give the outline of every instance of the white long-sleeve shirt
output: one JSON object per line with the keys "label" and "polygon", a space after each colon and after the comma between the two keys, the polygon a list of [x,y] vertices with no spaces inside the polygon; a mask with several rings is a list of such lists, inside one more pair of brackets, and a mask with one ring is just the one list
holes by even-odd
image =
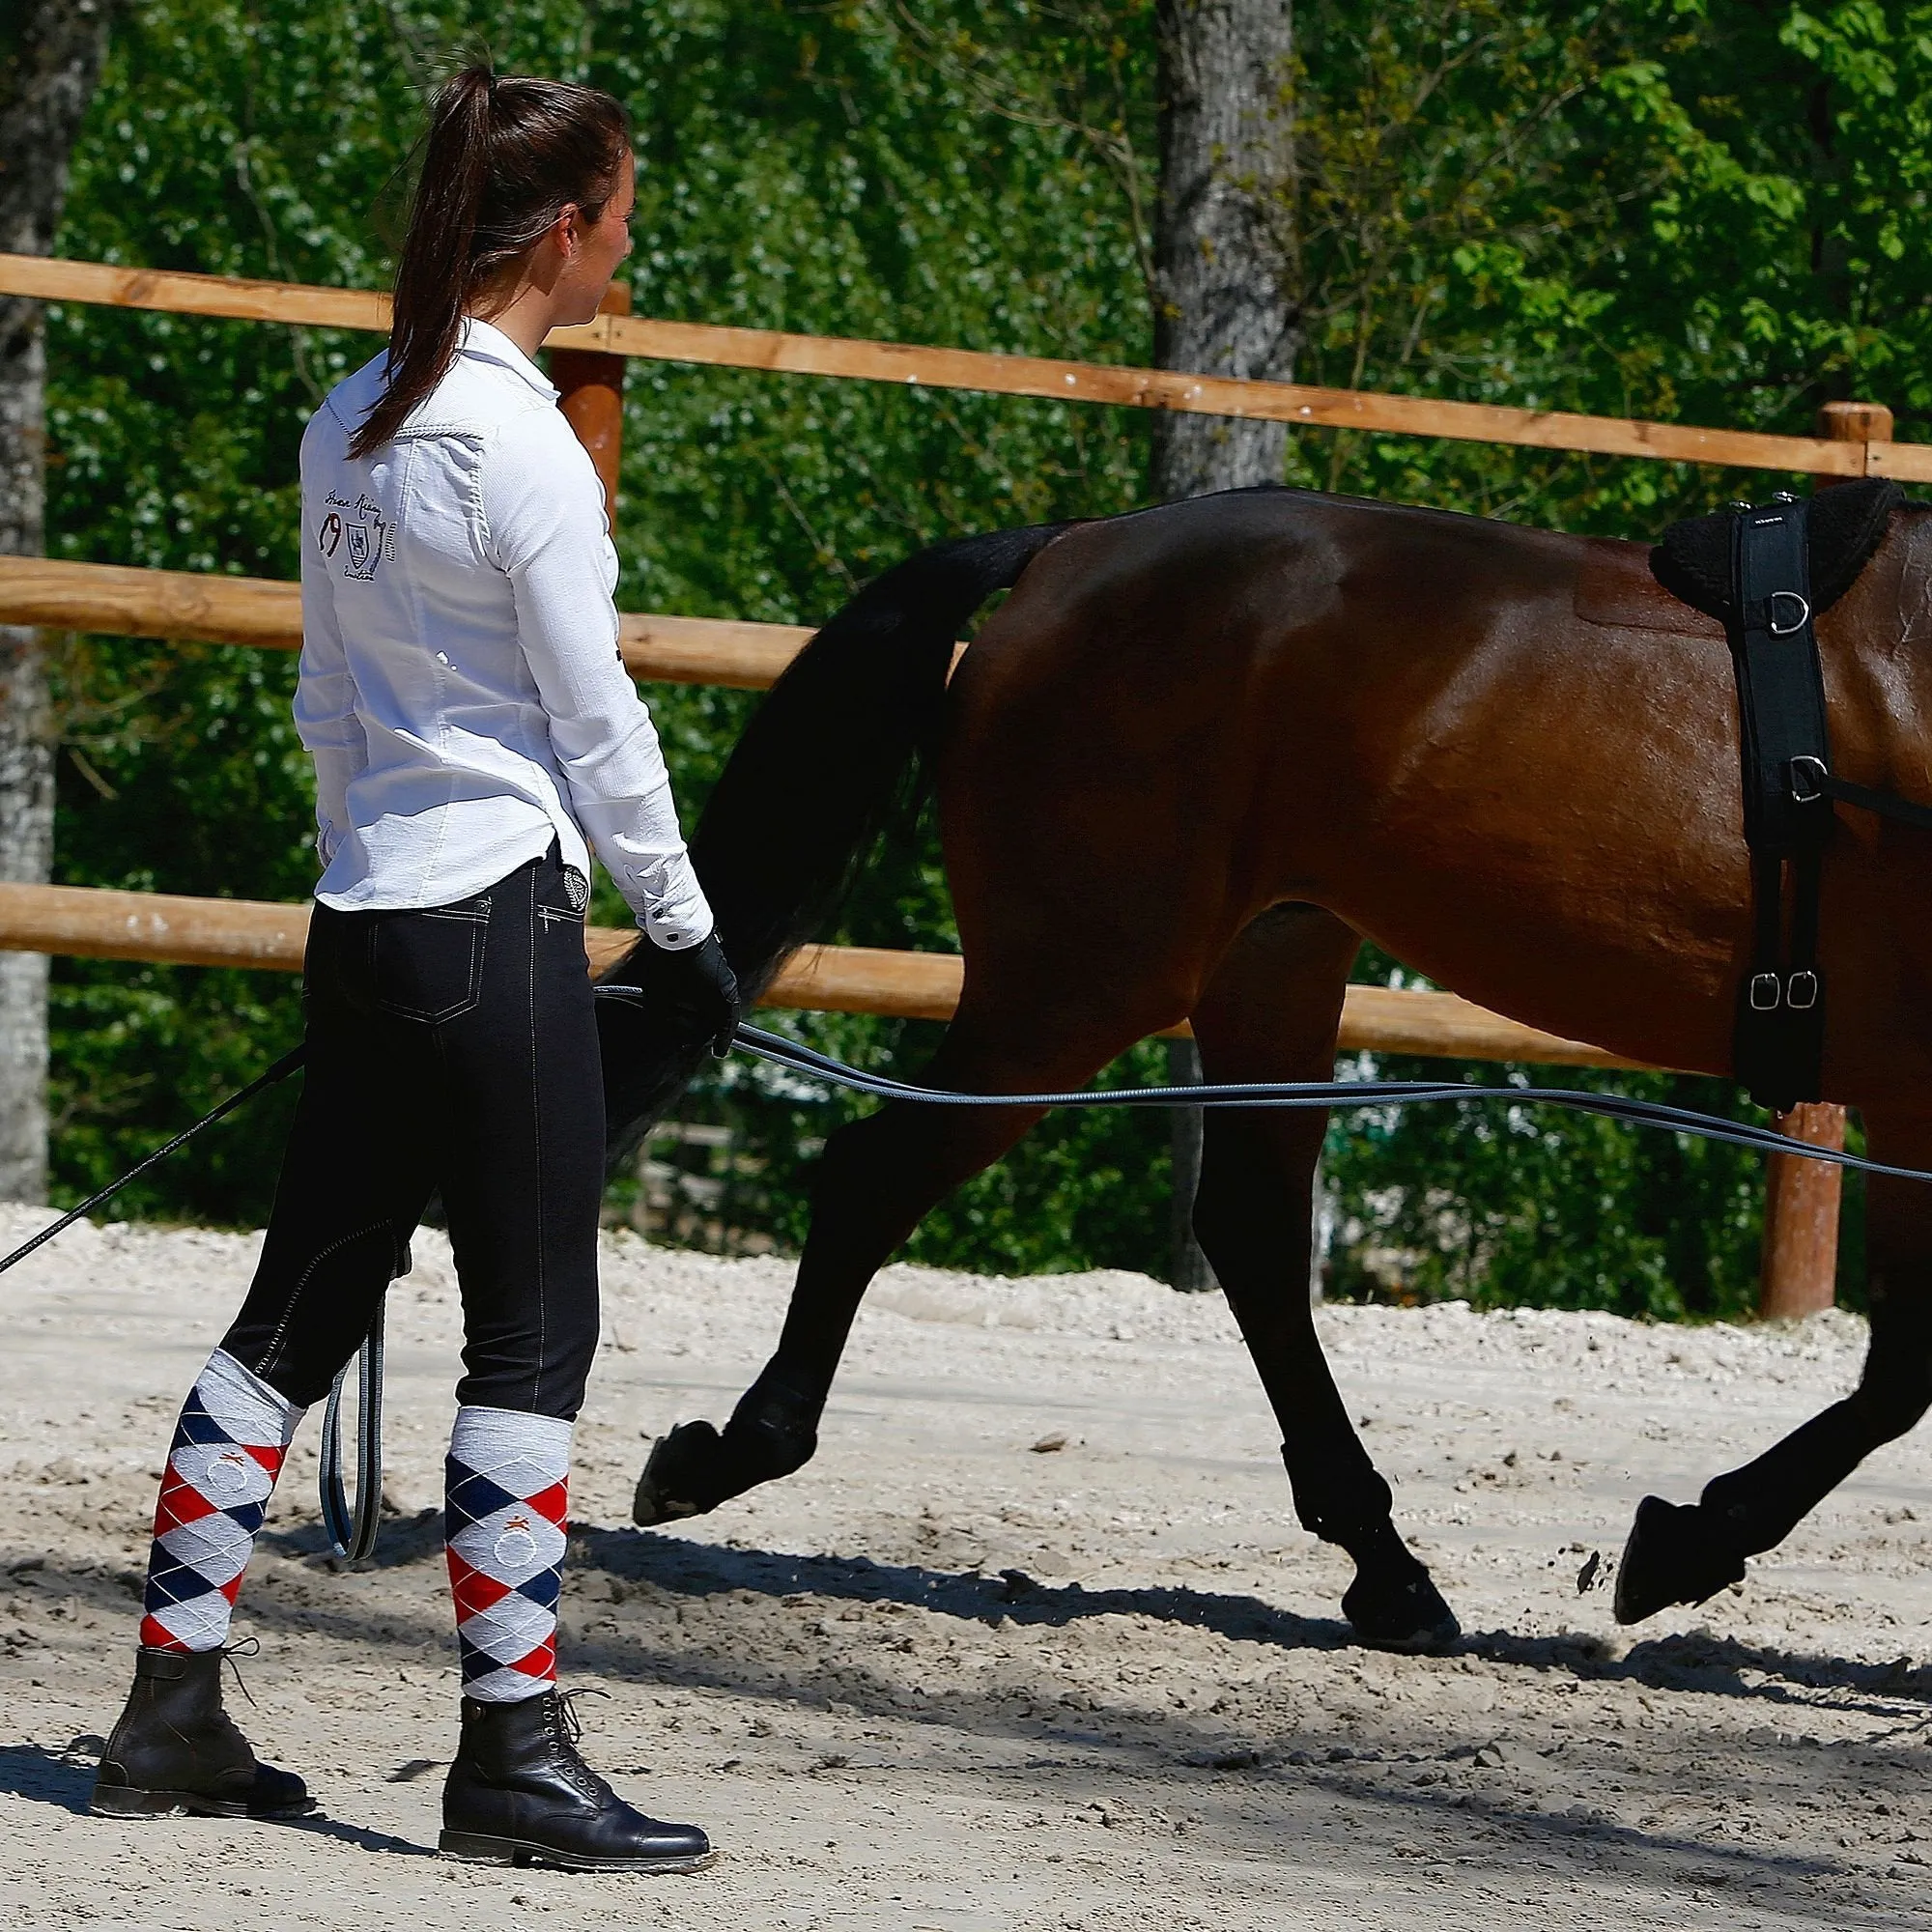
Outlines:
{"label": "white long-sleeve shirt", "polygon": [[340,910],[421,908],[470,896],[559,840],[564,862],[588,875],[587,837],[651,939],[673,952],[702,942],[714,922],[686,852],[658,734],[619,657],[613,593],[619,566],[607,533],[603,489],[588,456],[554,407],[557,392],[503,332],[472,318],[451,369],[391,442],[361,461],[348,456],[348,439],[382,391],[383,355],[340,383],[309,423],[300,447],[303,648],[294,715],[316,765],[321,902]]}

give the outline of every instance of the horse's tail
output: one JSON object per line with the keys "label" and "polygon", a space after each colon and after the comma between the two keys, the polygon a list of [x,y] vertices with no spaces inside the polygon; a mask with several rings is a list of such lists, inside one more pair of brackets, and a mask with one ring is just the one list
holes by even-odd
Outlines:
{"label": "horse's tail", "polygon": [[[990,593],[1011,585],[1065,524],[1004,530],[941,544],[904,560],[867,586],[816,633],[773,687],[735,748],[692,840],[692,855],[748,1005],[768,987],[786,958],[831,921],[895,808],[911,794],[917,754],[938,724],[957,631]],[[691,1079],[704,1051],[678,1031],[666,1003],[649,998],[653,947],[642,939],[605,979],[644,985],[648,997],[637,1006],[600,1000],[610,1152],[614,1159],[629,1150]]]}

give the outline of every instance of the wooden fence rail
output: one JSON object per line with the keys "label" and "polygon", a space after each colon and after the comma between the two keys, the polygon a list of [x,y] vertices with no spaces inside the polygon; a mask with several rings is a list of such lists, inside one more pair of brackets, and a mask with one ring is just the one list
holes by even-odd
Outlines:
{"label": "wooden fence rail", "polygon": [[[195,965],[298,971],[302,965],[310,906],[84,888],[0,883],[0,949]],[[1589,1045],[1548,1035],[1447,993],[1352,985],[1349,990],[1339,1042],[1341,1049],[1451,1058],[1615,1067],[1639,1065]],[[822,945],[806,949],[787,966],[765,999],[774,1008],[944,1020],[950,1018],[959,999],[964,964],[957,955]],[[585,937],[592,970],[606,970],[636,940],[635,928],[591,927]]]}
{"label": "wooden fence rail", "polygon": [[[36,557],[0,556],[0,622],[70,630],[298,651],[301,641],[299,585],[290,582],[84,563]],[[809,628],[732,620],[715,620],[647,613],[620,617],[620,647],[628,669],[639,679],[759,689],[769,685],[811,634]]]}
{"label": "wooden fence rail", "polygon": [[[1932,447],[1874,440],[1858,442],[1727,430],[1039,357],[647,319],[613,313],[552,334],[550,347],[680,362],[1281,421],[1301,425],[1833,476],[1879,474],[1932,481]],[[386,332],[390,303],[383,294],[0,253],[0,294],[182,314]]]}

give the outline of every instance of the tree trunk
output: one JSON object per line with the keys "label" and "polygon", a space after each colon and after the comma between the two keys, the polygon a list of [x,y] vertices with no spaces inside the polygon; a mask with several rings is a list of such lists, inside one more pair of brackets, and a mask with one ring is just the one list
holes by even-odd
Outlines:
{"label": "tree trunk", "polygon": [[[1293,14],[1290,0],[1161,0],[1158,8],[1161,178],[1155,242],[1155,360],[1160,367],[1241,378],[1291,379],[1301,337],[1297,292],[1291,288],[1293,170],[1292,98]],[[1285,467],[1287,425],[1164,412],[1153,418],[1153,494],[1166,499],[1280,480]]]}
{"label": "tree trunk", "polygon": [[[1291,379],[1301,333],[1288,240],[1293,228],[1292,11],[1290,0],[1159,0],[1161,180],[1154,251],[1155,361],[1164,368],[1245,378]],[[1153,418],[1151,493],[1162,500],[1281,480],[1285,467],[1287,425],[1164,412]],[[1178,1108],[1170,1115],[1173,1185],[1171,1284],[1185,1291],[1212,1288],[1213,1276],[1191,1230],[1191,1211],[1201,1167],[1203,1113]],[[1170,1082],[1200,1081],[1200,1060],[1191,1040],[1169,1044]]]}
{"label": "tree trunk", "polygon": [[[65,198],[71,146],[98,82],[106,48],[109,0],[15,0],[0,32],[0,252],[49,254]],[[0,880],[44,883],[52,859],[54,742],[39,635],[31,627],[0,626]],[[39,953],[0,952],[0,1199],[41,1203],[46,1188],[47,958]],[[0,297],[0,554],[40,554],[44,539],[44,322],[41,302]]]}

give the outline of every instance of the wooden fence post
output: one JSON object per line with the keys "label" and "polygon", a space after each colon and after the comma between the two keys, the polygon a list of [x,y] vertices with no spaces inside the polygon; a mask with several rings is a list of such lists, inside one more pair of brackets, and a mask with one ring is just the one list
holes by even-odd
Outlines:
{"label": "wooden fence post", "polygon": [[[1764,1319],[1797,1318],[1833,1306],[1842,1169],[1800,1156],[1773,1153],[1767,1161],[1759,1315]],[[1845,1141],[1846,1114],[1840,1105],[1805,1102],[1775,1118],[1777,1130],[1813,1145],[1842,1150]]]}
{"label": "wooden fence post", "polygon": [[[588,452],[604,485],[608,517],[614,531],[620,467],[622,424],[622,391],[627,358],[622,355],[576,349],[554,349],[550,352],[550,378],[559,392],[558,408]],[[629,284],[612,281],[600,305],[600,314],[629,315],[632,299]]]}
{"label": "wooden fence post", "polygon": [[[1759,1313],[1764,1319],[1803,1317],[1833,1305],[1843,1169],[1794,1155],[1773,1154],[1767,1164]],[[1848,401],[1828,404],[1819,412],[1818,435],[1826,440],[1861,442],[1890,441],[1893,425],[1891,411],[1881,405]],[[1843,1150],[1847,1118],[1842,1106],[1804,1102],[1776,1119],[1778,1130],[1813,1145]],[[1816,487],[1828,487],[1839,478],[1820,478]]]}

